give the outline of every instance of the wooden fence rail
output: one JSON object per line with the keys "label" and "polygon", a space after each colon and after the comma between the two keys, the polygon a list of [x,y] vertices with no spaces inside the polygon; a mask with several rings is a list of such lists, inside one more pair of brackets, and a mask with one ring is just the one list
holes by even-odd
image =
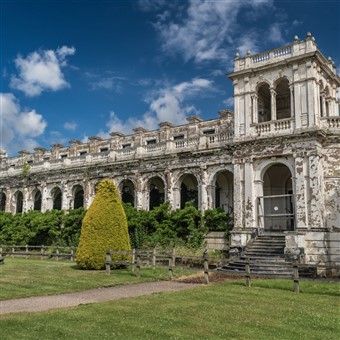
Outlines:
{"label": "wooden fence rail", "polygon": [[40,259],[49,258],[54,258],[58,261],[60,259],[68,259],[74,261],[75,259],[76,247],[51,246],[45,246],[43,245],[37,246],[21,245],[23,246],[13,245],[0,245],[0,257],[6,256],[17,257],[23,257],[27,258],[34,257],[40,257]]}
{"label": "wooden fence rail", "polygon": [[[245,277],[245,287],[251,287],[251,278],[271,277],[272,278],[283,278],[287,279],[287,277],[283,277],[278,274],[265,274],[251,273],[250,265],[258,261],[251,261],[248,257],[245,262],[245,271],[226,272],[216,269],[222,264],[227,264],[230,259],[222,258],[209,257],[205,254],[202,256],[183,256],[175,254],[175,252],[158,252],[154,249],[149,251],[132,249],[131,251],[117,251],[107,250],[106,255],[106,272],[110,275],[111,266],[124,265],[130,265],[135,272],[137,277],[141,276],[141,267],[164,268],[168,268],[168,276],[169,280],[173,279],[174,268],[179,266],[185,268],[203,272],[204,276],[204,281],[207,285],[209,282],[209,273],[216,272],[230,276]],[[300,283],[299,270],[306,267],[305,265],[294,262],[292,265],[292,272],[293,290],[296,294],[300,292],[299,283]],[[334,266],[318,265],[316,266],[309,266],[319,269],[336,270],[340,270],[340,266]],[[117,260],[113,259],[116,255],[126,256],[130,256],[132,260]],[[188,266],[188,260],[192,265],[193,266]],[[152,265],[147,263],[151,260]],[[183,265],[181,266],[178,262],[179,262]]]}

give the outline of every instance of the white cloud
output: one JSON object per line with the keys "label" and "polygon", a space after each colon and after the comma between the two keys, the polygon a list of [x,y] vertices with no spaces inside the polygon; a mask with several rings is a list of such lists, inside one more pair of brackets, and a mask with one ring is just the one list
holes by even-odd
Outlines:
{"label": "white cloud", "polygon": [[37,144],[36,140],[34,138],[43,134],[48,123],[44,120],[42,115],[38,114],[35,110],[25,111],[21,111],[20,106],[14,95],[10,93],[0,93],[1,132],[1,149],[6,149],[10,153],[19,149],[25,149],[32,151]]}
{"label": "white cloud", "polygon": [[276,23],[270,27],[269,34],[269,38],[268,36],[269,41],[272,41],[273,43],[282,44],[285,42],[283,38],[281,29],[282,29],[280,24]]}
{"label": "white cloud", "polygon": [[111,110],[109,120],[106,125],[109,132],[99,131],[99,135],[107,138],[110,131],[118,131],[127,134],[132,133],[132,129],[140,126],[150,130],[156,129],[161,121],[162,122],[167,121],[177,125],[185,123],[188,116],[193,115],[199,115],[199,110],[194,106],[186,103],[186,101],[194,96],[200,95],[209,91],[214,91],[212,81],[200,78],[195,78],[188,82],[183,82],[176,85],[168,87],[159,91],[154,97],[148,99],[149,105],[149,109],[142,117],[131,117],[124,121],[118,118],[115,112]]}
{"label": "white cloud", "polygon": [[110,72],[106,72],[103,74],[96,74],[88,72],[86,72],[85,75],[88,79],[91,90],[98,90],[102,89],[107,90],[111,90],[117,93],[122,93],[123,89],[123,81],[127,79],[126,78],[121,76],[114,75]]}
{"label": "white cloud", "polygon": [[65,122],[64,125],[64,129],[71,131],[75,131],[77,127],[77,123],[73,122]]}
{"label": "white cloud", "polygon": [[162,7],[166,4],[166,0],[138,0],[138,5],[141,10],[146,12],[156,10]]}
{"label": "white cloud", "polygon": [[227,98],[225,101],[222,102],[226,105],[227,108],[232,108],[234,105],[234,98],[232,97]]}
{"label": "white cloud", "polygon": [[158,31],[162,40],[162,47],[164,51],[170,54],[178,53],[187,61],[191,59],[198,63],[210,60],[222,60],[226,58],[226,46],[230,46],[234,36],[238,33],[237,28],[237,17],[241,9],[248,8],[254,11],[260,7],[267,6],[271,6],[272,1],[254,1],[250,0],[236,1],[227,1],[191,0],[185,12],[174,19],[166,21],[163,17],[155,23],[155,27]]}
{"label": "white cloud", "polygon": [[19,55],[14,61],[18,71],[18,75],[12,75],[10,85],[13,88],[23,91],[26,95],[31,97],[40,95],[44,91],[56,91],[69,86],[69,85],[65,80],[62,71],[62,67],[66,66],[66,57],[75,53],[75,48],[64,46],[55,51],[51,50],[44,50],[32,52],[25,58]]}

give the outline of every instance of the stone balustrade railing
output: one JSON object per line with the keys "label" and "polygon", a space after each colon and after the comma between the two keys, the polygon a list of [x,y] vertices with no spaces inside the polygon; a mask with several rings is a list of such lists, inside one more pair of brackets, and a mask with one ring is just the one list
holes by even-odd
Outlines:
{"label": "stone balustrade railing", "polygon": [[321,124],[323,128],[331,129],[335,129],[340,128],[340,116],[332,116],[330,117],[325,117],[321,118]]}
{"label": "stone balustrade railing", "polygon": [[265,122],[254,124],[251,126],[255,129],[255,133],[260,136],[261,135],[269,133],[276,133],[293,131],[294,129],[294,123],[293,118],[288,118],[290,119],[285,119]]}

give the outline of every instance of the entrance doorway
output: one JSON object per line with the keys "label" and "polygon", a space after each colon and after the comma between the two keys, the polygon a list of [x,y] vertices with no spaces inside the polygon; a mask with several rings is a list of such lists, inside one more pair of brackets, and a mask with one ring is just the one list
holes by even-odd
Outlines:
{"label": "entrance doorway", "polygon": [[289,169],[286,165],[279,163],[280,164],[275,164],[269,167],[265,173],[263,179],[263,196],[258,197],[258,226],[266,231],[289,231],[294,230],[295,225],[294,202],[294,197],[292,183],[292,175]]}

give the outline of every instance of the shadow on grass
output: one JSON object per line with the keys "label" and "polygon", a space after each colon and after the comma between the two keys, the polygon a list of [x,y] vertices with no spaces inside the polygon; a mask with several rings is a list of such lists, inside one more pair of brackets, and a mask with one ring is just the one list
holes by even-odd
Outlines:
{"label": "shadow on grass", "polygon": [[[331,281],[333,282],[327,281],[323,282],[312,280],[300,280],[299,285],[300,289],[300,293],[307,294],[314,294],[340,297],[340,282]],[[293,280],[289,280],[265,279],[251,279],[251,287],[256,288],[263,288],[280,290],[289,291],[293,292]],[[235,281],[229,283],[232,285],[241,286],[245,286],[245,281]]]}

